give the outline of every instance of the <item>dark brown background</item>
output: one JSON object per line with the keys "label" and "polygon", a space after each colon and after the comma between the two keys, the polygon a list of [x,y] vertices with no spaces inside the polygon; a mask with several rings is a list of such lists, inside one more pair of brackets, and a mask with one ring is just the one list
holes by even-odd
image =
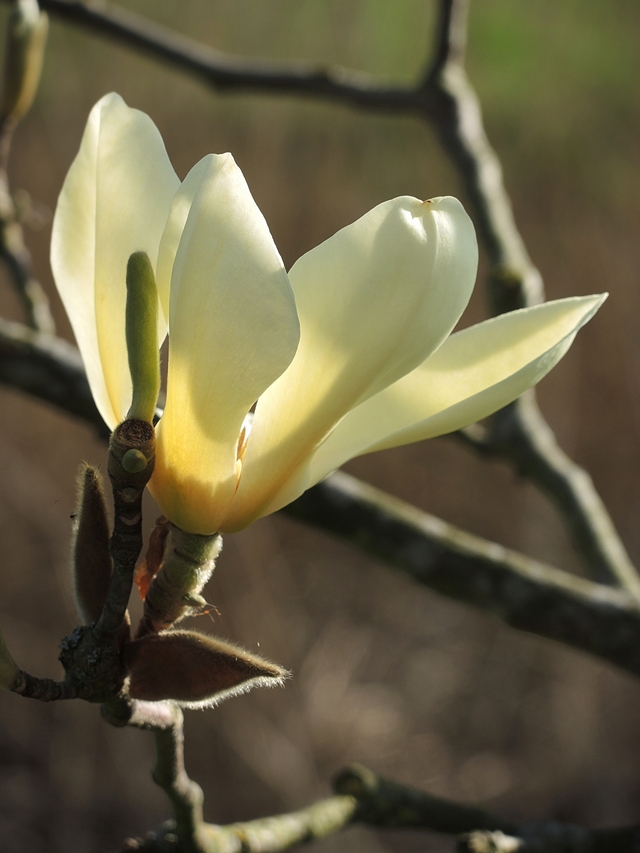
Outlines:
{"label": "dark brown background", "polygon": [[[437,794],[484,803],[522,820],[550,816],[598,825],[640,820],[640,692],[634,680],[594,660],[504,628],[491,619],[429,593],[348,548],[284,519],[270,518],[228,539],[207,594],[221,612],[212,625],[205,616],[196,625],[243,643],[294,670],[285,690],[256,692],[209,712],[187,714],[187,757],[190,773],[205,787],[207,819],[229,822],[301,806],[328,792],[330,775],[351,759]],[[541,405],[566,450],[590,470],[634,559],[640,559],[638,456],[640,421],[638,96],[640,7],[631,0],[539,1],[487,0],[472,5],[469,68],[484,103],[489,134],[503,160],[518,222],[551,298],[609,290],[612,297],[540,390]],[[27,234],[39,277],[51,295],[61,334],[71,335],[54,292],[48,262],[51,212],[92,104],[111,89],[154,117],[181,177],[204,153],[231,150],[241,166],[287,263],[380,201],[406,192],[421,197],[459,192],[458,182],[429,132],[418,120],[365,114],[296,99],[217,94],[128,51],[53,21],[44,79],[35,107],[16,134],[11,164],[12,186],[27,190],[44,218],[41,229]],[[0,848],[7,853],[108,851],[128,835],[142,834],[170,814],[163,795],[151,782],[152,742],[145,733],[109,729],[95,708],[78,702],[44,706],[2,693],[0,697]],[[69,592],[68,539],[78,461],[104,462],[105,451],[90,429],[16,393],[0,388],[0,622],[19,664],[39,675],[60,676],[56,644],[75,624]],[[131,7],[221,49],[248,55],[335,61],[408,83],[424,64],[434,4],[415,0],[236,0],[137,0]],[[549,503],[503,465],[479,460],[448,438],[352,461],[347,470],[474,532],[566,568],[581,570]],[[355,829],[322,845],[325,850],[450,850],[452,840],[418,834],[380,834]],[[19,320],[18,304],[3,280],[0,292],[0,312]],[[485,316],[481,284],[463,323]]]}

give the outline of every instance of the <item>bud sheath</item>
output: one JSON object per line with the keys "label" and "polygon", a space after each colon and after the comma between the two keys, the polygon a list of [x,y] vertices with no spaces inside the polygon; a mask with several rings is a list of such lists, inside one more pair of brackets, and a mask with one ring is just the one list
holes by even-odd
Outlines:
{"label": "bud sheath", "polygon": [[48,19],[46,14],[40,11],[37,0],[18,0],[9,16],[7,27],[3,87],[0,111],[0,122],[18,122],[29,109],[35,96],[40,78],[48,29]]}
{"label": "bud sheath", "polygon": [[215,638],[190,631],[171,631],[166,633],[145,636],[126,645],[123,654],[126,667],[130,675],[129,694],[132,698],[150,701],[173,700],[190,707],[201,707],[214,704],[228,696],[245,692],[255,686],[280,686],[289,673],[281,667],[238,647]]}

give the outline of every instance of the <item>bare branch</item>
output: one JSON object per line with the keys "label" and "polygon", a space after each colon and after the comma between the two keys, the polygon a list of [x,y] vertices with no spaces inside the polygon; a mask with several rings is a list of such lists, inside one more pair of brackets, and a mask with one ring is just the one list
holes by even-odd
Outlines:
{"label": "bare branch", "polygon": [[37,678],[24,671],[20,671],[17,682],[11,687],[11,691],[26,698],[34,699],[45,702],[77,698],[78,694],[74,685],[67,681],[61,682],[46,678]]}
{"label": "bare branch", "polygon": [[356,764],[343,769],[334,779],[334,790],[341,795],[349,794],[357,799],[359,805],[352,820],[384,828],[419,828],[457,835],[474,830],[502,831],[510,833],[518,832],[518,826],[514,822],[491,813],[479,807],[466,805],[430,795],[422,791],[379,777],[373,771]]}
{"label": "bare branch", "polygon": [[[14,201],[9,192],[6,172],[0,168],[0,257],[6,265],[13,285],[22,303],[25,317],[29,326],[36,330],[51,334],[56,331],[47,295],[33,274],[30,254],[24,242],[22,227]],[[2,127],[0,131],[0,155],[6,157],[9,137]]]}
{"label": "bare branch", "polygon": [[189,848],[188,836],[181,835],[173,824],[166,825],[146,841],[129,839],[123,849],[143,851],[191,851],[199,853],[278,853],[300,843],[310,842],[340,831],[354,823],[359,823],[388,828],[419,828],[454,834],[480,829],[517,831],[516,825],[473,806],[467,806],[431,796],[418,790],[382,779],[366,768],[355,765],[339,773],[334,783],[335,795],[296,812],[223,826],[202,823],[199,833],[191,836],[196,845]]}
{"label": "bare branch", "polygon": [[251,91],[269,91],[275,94],[300,94],[349,103],[353,105],[382,109],[417,110],[424,97],[414,91],[403,87],[383,86],[370,75],[340,68],[318,67],[303,63],[278,63],[230,56],[120,7],[86,3],[75,0],[42,0],[39,5],[46,11],[121,43],[127,44],[175,67],[188,72],[207,84],[226,90]]}
{"label": "bare branch", "polygon": [[440,2],[439,17],[436,25],[433,54],[430,65],[423,82],[423,88],[428,89],[443,69],[445,65],[455,63],[463,64],[466,49],[467,35],[467,24],[469,8],[469,0],[457,0],[457,2]]}
{"label": "bare branch", "polygon": [[58,337],[35,331],[22,324],[0,319],[0,382],[52,404],[67,414],[75,415],[93,425],[104,438],[108,438],[109,432],[96,407],[87,381],[80,355],[77,348]]}
{"label": "bare branch", "polygon": [[611,583],[613,571],[623,587],[640,600],[640,582],[637,572],[625,550],[608,513],[588,473],[569,458],[558,445],[554,434],[542,416],[533,393],[529,391],[514,403],[497,413],[490,419],[488,427],[481,432],[466,430],[456,434],[482,454],[511,460],[520,473],[536,484],[559,509],[567,523],[577,549],[585,558],[596,580],[602,583]]}
{"label": "bare branch", "polygon": [[361,550],[407,574],[415,580],[439,593],[487,611],[512,627],[553,639],[599,656],[637,675],[640,670],[640,608],[628,593],[586,580],[541,563],[461,530],[342,472],[336,472],[284,509],[284,513],[347,540]]}
{"label": "bare branch", "polygon": [[0,256],[7,266],[11,281],[22,303],[27,323],[36,330],[53,333],[55,328],[46,294],[33,274],[30,254],[24,243],[19,211],[10,191],[8,176],[8,162],[15,129],[32,104],[39,82],[48,29],[47,16],[40,12],[36,3],[34,9],[27,8],[16,2],[7,22],[4,50],[4,70],[0,98]]}
{"label": "bare branch", "polygon": [[456,849],[458,853],[634,853],[640,842],[640,828],[636,826],[619,828],[591,830],[578,826],[550,821],[523,827],[515,836],[505,834],[500,831],[476,831],[466,834],[459,839]]}
{"label": "bare branch", "polygon": [[199,785],[188,777],[184,763],[184,736],[182,712],[177,706],[173,706],[173,726],[164,728],[156,728],[154,732],[157,759],[152,778],[165,792],[173,805],[176,822],[176,834],[185,847],[194,846],[194,851],[198,849],[197,839],[203,825],[202,807],[203,803],[203,792]]}
{"label": "bare branch", "polygon": [[462,853],[572,853],[634,853],[640,834],[639,827],[591,830],[572,825],[547,822],[520,827],[512,821],[479,808],[432,796],[419,790],[379,777],[369,769],[354,764],[340,772],[334,783],[335,796],[320,801],[300,811],[224,826],[204,824],[194,846],[179,838],[174,823],[165,824],[157,833],[149,833],[146,839],[128,839],[121,851],[148,853],[278,853],[296,844],[313,841],[342,830],[355,823],[390,829],[420,829],[460,836],[458,850]]}

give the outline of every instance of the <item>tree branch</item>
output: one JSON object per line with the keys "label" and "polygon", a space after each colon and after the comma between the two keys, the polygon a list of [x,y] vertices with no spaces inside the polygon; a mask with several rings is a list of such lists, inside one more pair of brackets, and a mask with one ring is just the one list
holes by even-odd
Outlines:
{"label": "tree branch", "polygon": [[457,853],[635,853],[640,843],[640,827],[635,826],[619,828],[592,830],[569,824],[562,824],[550,821],[523,827],[515,837],[499,831],[475,831],[464,835],[458,840]]}
{"label": "tree branch", "polygon": [[379,81],[367,74],[336,67],[320,67],[301,62],[295,63],[280,63],[230,56],[120,7],[87,3],[76,0],[41,0],[40,5],[43,10],[122,44],[126,44],[170,65],[187,72],[209,85],[225,90],[272,92],[274,94],[299,94],[342,102],[356,106],[390,110],[418,110],[425,96],[411,89],[393,86],[381,86]]}
{"label": "tree branch", "polygon": [[26,698],[34,699],[45,702],[77,698],[78,694],[75,686],[68,681],[62,682],[55,681],[51,679],[35,677],[21,670],[15,684],[11,687],[11,691]]}
{"label": "tree branch", "polygon": [[539,410],[534,393],[530,391],[490,418],[488,427],[480,431],[467,429],[455,434],[482,455],[510,460],[521,474],[537,485],[556,506],[566,521],[577,551],[583,555],[595,579],[602,583],[612,583],[614,567],[616,578],[636,599],[640,601],[640,580],[589,474],[566,455],[558,445],[554,434]]}
{"label": "tree branch", "polygon": [[640,608],[629,593],[583,579],[472,535],[348,475],[338,471],[283,509],[284,513],[346,540],[361,550],[407,574],[415,580],[439,593],[489,612],[512,627],[553,639],[603,658],[640,676]]}
{"label": "tree branch", "polygon": [[121,850],[143,853],[257,853],[279,853],[297,844],[313,841],[340,831],[356,823],[388,829],[421,829],[459,836],[458,851],[462,853],[608,853],[635,853],[640,836],[639,827],[591,830],[572,825],[547,822],[520,827],[512,821],[479,808],[432,796],[419,790],[379,777],[369,769],[354,764],[340,772],[334,782],[335,795],[296,812],[223,826],[203,824],[198,847],[190,847],[178,838],[174,823],[168,822],[157,832],[148,834],[146,839],[128,839]]}
{"label": "tree branch", "polygon": [[199,853],[201,846],[198,841],[203,825],[203,792],[199,785],[188,777],[184,763],[184,736],[182,712],[177,706],[173,706],[173,726],[154,729],[157,759],[153,774],[154,781],[164,790],[171,802],[174,809],[177,836],[186,852],[191,847],[195,853]]}
{"label": "tree branch", "polygon": [[[7,267],[12,284],[22,303],[24,315],[29,326],[38,331],[54,334],[55,326],[51,312],[48,298],[44,290],[33,274],[31,256],[24,242],[22,226],[14,200],[10,193],[6,171],[0,167],[0,257]],[[0,128],[0,159],[6,158],[11,134],[7,135],[6,124]]]}
{"label": "tree branch", "polygon": [[[199,847],[193,848],[199,853],[277,853],[297,844],[314,841],[342,830],[355,822],[386,828],[419,828],[454,834],[480,829],[517,831],[517,825],[476,807],[454,803],[378,777],[366,768],[355,765],[342,771],[334,782],[335,795],[296,812],[223,826],[203,824],[199,837]],[[128,839],[123,849],[157,853],[161,851],[188,851],[172,823],[165,826],[146,840]]]}
{"label": "tree branch", "polygon": [[103,438],[108,438],[109,432],[96,407],[87,380],[78,349],[60,338],[31,329],[24,325],[0,318],[0,382],[53,405],[64,412],[81,418],[94,426]]}
{"label": "tree branch", "polygon": [[457,835],[475,830],[503,831],[513,833],[518,831],[518,826],[513,822],[475,806],[470,806],[430,795],[422,791],[379,777],[372,771],[358,764],[354,764],[344,769],[335,777],[333,787],[337,794],[354,796],[358,804],[353,816],[353,821],[386,828],[417,828]]}

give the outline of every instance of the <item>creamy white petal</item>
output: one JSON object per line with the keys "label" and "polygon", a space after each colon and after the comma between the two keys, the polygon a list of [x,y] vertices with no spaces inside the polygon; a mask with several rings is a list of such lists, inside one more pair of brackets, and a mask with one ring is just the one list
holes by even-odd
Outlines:
{"label": "creamy white petal", "polygon": [[170,163],[160,134],[149,117],[128,107],[118,95],[111,94],[102,98],[91,111],[79,151],[69,171],[59,198],[53,225],[51,260],[55,281],[71,322],[85,365],[95,401],[105,421],[113,428],[124,417],[131,401],[131,384],[128,367],[125,337],[126,264],[134,251],[146,251],[155,267],[159,244],[173,196],[180,183]]}
{"label": "creamy white petal", "polygon": [[180,241],[195,195],[210,169],[212,160],[217,155],[208,155],[198,162],[190,171],[174,196],[159,247],[156,275],[156,283],[164,316],[168,323],[171,279],[173,266]]}
{"label": "creamy white petal", "polygon": [[173,265],[169,313],[170,341],[166,408],[158,429],[157,462],[150,488],[165,515],[182,529],[207,535],[217,530],[236,489],[238,441],[243,420],[256,399],[287,367],[295,353],[300,335],[294,299],[285,270],[265,222],[252,197],[241,172],[229,155],[209,156],[190,207]]}
{"label": "creamy white petal", "polygon": [[595,314],[607,295],[597,295],[559,300],[502,315],[452,335],[424,364],[350,412],[318,450],[311,463],[308,475],[308,485],[312,485],[349,459],[365,453],[401,445],[446,434],[483,418],[512,401],[539,381],[565,354],[579,329]]}
{"label": "creamy white petal", "polygon": [[288,481],[298,480],[306,461],[334,425],[352,408],[414,368],[441,344],[458,320],[470,297],[476,275],[477,247],[472,223],[457,199],[444,198],[423,202],[408,196],[385,202],[302,257],[289,272],[301,323],[301,343],[292,365],[258,402],[243,474],[228,522],[230,526],[241,526],[263,510]]}

